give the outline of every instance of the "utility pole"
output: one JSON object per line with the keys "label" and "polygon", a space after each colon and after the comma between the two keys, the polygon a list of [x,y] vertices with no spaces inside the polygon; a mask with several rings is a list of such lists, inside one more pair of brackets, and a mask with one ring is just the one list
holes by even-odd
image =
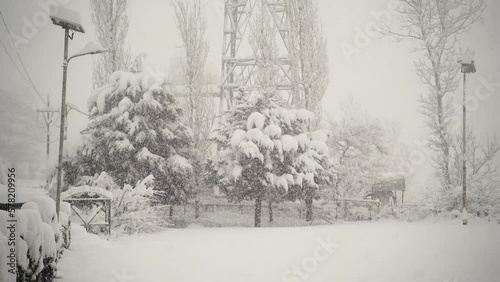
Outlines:
{"label": "utility pole", "polygon": [[466,72],[463,72],[463,130],[462,143],[463,141],[462,148],[462,169],[463,173],[462,177],[463,191],[462,199],[463,203],[463,208],[465,211],[466,207],[466,175]]}
{"label": "utility pole", "polygon": [[38,109],[37,112],[41,114],[43,117],[45,123],[46,131],[46,143],[47,141],[46,148],[46,163],[47,161],[46,168],[47,172],[46,179],[46,186],[47,190],[49,188],[48,169],[48,164],[50,156],[50,128],[54,123],[55,122],[54,115],[59,112],[59,110],[51,108],[50,105],[50,95],[47,95],[47,106],[46,108]]}
{"label": "utility pole", "polygon": [[[62,187],[62,176],[63,154],[63,149],[65,136],[66,118],[67,111],[66,98],[67,70],[70,60],[74,58],[89,55],[99,54],[109,50],[102,48],[98,43],[90,42],[85,46],[83,50],[75,54],[68,58],[68,43],[69,39],[73,39],[74,32],[79,32],[83,33],[85,32],[82,26],[74,19],[79,19],[80,15],[76,12],[60,7],[56,15],[51,15],[51,20],[54,25],[61,26],[64,30],[64,45],[63,68],[62,93],[60,116],[59,152],[58,161],[57,183],[56,206],[56,212],[59,217]],[[71,29],[72,35],[68,35]]]}
{"label": "utility pole", "polygon": [[[458,62],[461,66],[461,71],[463,74],[463,122],[462,145],[462,180],[463,194],[462,192],[463,209],[462,213],[466,216],[466,206],[467,202],[466,195],[466,191],[467,187],[466,182],[467,178],[466,173],[466,116],[466,73],[475,73],[476,70],[472,56],[467,55],[462,57]],[[465,217],[463,220],[463,225],[467,225],[468,221]]]}
{"label": "utility pole", "polygon": [[56,210],[58,217],[59,215],[61,198],[62,186],[62,175],[63,155],[63,151],[65,131],[64,132],[65,127],[66,111],[66,86],[67,78],[68,56],[68,48],[69,30],[68,28],[64,28],[65,33],[64,38],[64,46],[63,69],[62,94],[60,116],[60,126],[59,149],[58,163],[57,182],[57,189]]}
{"label": "utility pole", "polygon": [[59,113],[59,109],[51,108],[50,105],[50,97],[48,94],[47,101],[47,107],[45,108],[38,109],[37,112],[42,114],[42,116],[44,120],[47,133],[46,139],[47,137],[47,149],[46,147],[47,160],[49,159],[50,151],[50,127],[54,124],[55,120],[54,117],[55,113]]}

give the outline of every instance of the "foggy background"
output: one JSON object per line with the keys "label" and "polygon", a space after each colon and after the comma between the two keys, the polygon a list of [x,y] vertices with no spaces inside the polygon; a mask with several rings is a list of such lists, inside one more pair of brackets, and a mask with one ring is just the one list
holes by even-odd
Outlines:
{"label": "foggy background", "polygon": [[[389,1],[385,0],[362,1],[342,0],[319,0],[319,13],[327,36],[330,67],[330,79],[324,100],[324,114],[335,118],[341,101],[352,95],[373,116],[389,122],[398,122],[401,129],[400,141],[408,147],[408,152],[421,149],[418,145],[429,137],[429,130],[423,125],[423,117],[418,111],[419,94],[427,92],[427,86],[421,83],[413,69],[417,54],[410,51],[417,46],[411,41],[396,42],[391,38],[370,37],[358,53],[347,58],[341,48],[347,44],[357,46],[355,41],[359,30],[363,30],[376,14],[387,9]],[[1,0],[0,9],[11,32],[15,37],[23,37],[18,49],[35,87],[44,95],[50,95],[51,105],[59,109],[62,83],[63,30],[49,21],[32,29],[30,25],[49,0]],[[0,93],[1,112],[0,130],[2,137],[13,140],[8,147],[1,148],[1,153],[16,162],[32,163],[39,168],[45,166],[45,131],[41,117],[37,124],[37,110],[43,106],[35,92],[20,75],[2,47],[0,53],[0,89],[6,94]],[[483,19],[460,39],[461,48],[475,50],[476,73],[468,76],[467,94],[473,96],[476,91],[486,97],[474,106],[469,104],[468,123],[478,135],[498,134],[500,130],[497,115],[500,108],[500,47],[499,19],[500,1],[487,0]],[[148,54],[147,65],[155,70],[167,71],[171,62],[180,52],[181,42],[174,23],[173,9],[168,1],[140,0],[129,0],[130,27],[128,31],[128,44],[133,58],[143,52]],[[67,102],[76,105],[82,112],[87,112],[87,100],[93,87],[92,78],[95,55],[76,59],[69,64],[67,96]],[[204,7],[207,19],[207,35],[209,39],[210,49],[206,65],[207,71],[220,76],[223,14],[224,4],[222,0],[206,1]],[[80,12],[86,34],[76,33],[69,45],[69,55],[79,52],[88,41],[95,41],[89,1],[61,0],[68,8]],[[416,167],[416,174],[409,178],[408,189],[409,194],[424,190],[433,181],[431,164],[428,156],[423,165]],[[87,117],[75,111],[70,111],[68,125],[68,139],[64,148],[75,148],[81,140],[80,131],[86,127]],[[11,54],[15,54],[3,22],[0,28],[0,39]],[[51,159],[56,160],[58,128],[52,127]],[[457,111],[461,111],[462,91],[461,85],[454,94]],[[31,109],[33,111],[21,111],[18,106]],[[493,86],[485,87],[484,81],[490,82]],[[22,71],[19,61],[14,55],[14,59]]]}

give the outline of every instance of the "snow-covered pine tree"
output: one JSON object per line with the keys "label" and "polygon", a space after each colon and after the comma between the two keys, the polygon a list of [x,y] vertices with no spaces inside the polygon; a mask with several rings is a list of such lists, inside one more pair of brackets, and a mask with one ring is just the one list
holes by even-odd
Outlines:
{"label": "snow-covered pine tree", "polygon": [[237,98],[237,102],[226,114],[214,137],[220,148],[216,165],[218,169],[217,174],[220,186],[230,199],[238,201],[245,200],[255,200],[255,227],[259,227],[261,223],[261,211],[263,198],[271,188],[286,196],[288,191],[294,191],[288,195],[294,199],[309,199],[311,195],[315,195],[314,190],[319,187],[320,181],[328,178],[321,173],[327,170],[321,165],[325,164],[328,157],[328,149],[324,141],[312,136],[318,134],[307,134],[306,125],[315,115],[307,110],[290,110],[286,108],[284,102],[267,93],[262,94],[255,91],[249,99]]}
{"label": "snow-covered pine tree", "polygon": [[[175,204],[185,202],[190,195],[190,188],[188,182],[192,169],[191,161],[186,157],[191,149],[193,137],[190,129],[181,123],[182,110],[177,104],[173,96],[165,91],[163,87],[157,84],[151,76],[144,72],[136,74],[123,72],[116,72],[110,76],[110,84],[96,90],[89,101],[90,122],[85,130],[86,136],[84,144],[78,151],[76,158],[66,164],[70,167],[67,171],[76,166],[80,176],[93,176],[105,171],[112,176],[114,181],[121,187],[127,184],[133,185],[151,174],[155,177],[155,188],[161,192],[160,197],[164,203]],[[78,181],[76,177],[73,182]]]}
{"label": "snow-covered pine tree", "polygon": [[[276,30],[275,30],[272,16],[268,8],[266,0],[257,1],[257,12],[250,24],[250,30],[249,43],[252,49],[256,62],[256,66],[254,72],[255,82],[255,86],[265,92],[276,93],[279,70],[279,61],[278,63],[279,52],[276,40]],[[268,203],[269,222],[273,222],[273,203],[278,202],[282,200],[279,193],[274,189],[268,189],[266,198]]]}
{"label": "snow-covered pine tree", "polygon": [[304,134],[303,130],[299,128],[295,128],[292,132],[295,136],[298,142],[298,147],[294,162],[294,168],[297,174],[296,185],[292,185],[288,195],[290,200],[303,200],[306,206],[305,217],[306,221],[312,221],[313,217],[313,201],[319,199],[321,196],[320,190],[332,188],[336,178],[337,173],[327,145],[328,140],[331,134],[329,131],[322,129]]}

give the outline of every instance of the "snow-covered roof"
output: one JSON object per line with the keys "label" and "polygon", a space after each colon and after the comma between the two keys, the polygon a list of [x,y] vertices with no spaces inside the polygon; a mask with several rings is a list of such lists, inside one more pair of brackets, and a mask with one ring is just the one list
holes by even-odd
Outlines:
{"label": "snow-covered roof", "polygon": [[397,179],[385,180],[382,182],[373,184],[372,187],[372,191],[404,191],[406,190],[405,179],[403,178],[399,178]]}
{"label": "snow-covered roof", "polygon": [[113,196],[112,192],[106,190],[98,187],[93,187],[87,185],[76,187],[71,187],[66,191],[61,194],[62,199],[65,199],[78,198],[73,196],[78,196],[84,194],[88,194],[89,196],[98,195],[112,200]]}

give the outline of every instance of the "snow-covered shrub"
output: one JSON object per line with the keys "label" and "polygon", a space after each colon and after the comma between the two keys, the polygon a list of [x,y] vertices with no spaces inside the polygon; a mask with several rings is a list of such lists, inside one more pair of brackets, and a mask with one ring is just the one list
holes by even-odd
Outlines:
{"label": "snow-covered shrub", "polygon": [[61,224],[62,243],[62,247],[66,249],[70,248],[71,240],[71,206],[69,203],[65,202],[61,202],[59,218],[60,226]]}
{"label": "snow-covered shrub", "polygon": [[[62,249],[62,238],[59,224],[56,216],[55,203],[52,199],[46,196],[30,196],[20,209],[14,211],[16,222],[16,232],[17,281],[52,281],[56,270],[56,264]],[[8,219],[11,219],[6,211],[0,211],[0,234],[4,233],[3,236],[10,235],[6,233],[7,229]]]}
{"label": "snow-covered shrub", "polygon": [[26,235],[25,240],[27,244],[27,270],[24,276],[27,281],[52,281],[57,270],[57,263],[62,245],[62,238],[59,224],[57,220],[54,201],[50,198],[46,197],[39,197],[30,202],[25,203],[20,210],[25,216],[27,224]]}
{"label": "snow-covered shrub", "polygon": [[83,176],[92,177],[105,171],[109,174],[117,185],[122,187],[126,184],[134,185],[151,174],[155,176],[156,188],[162,191],[161,199],[164,203],[173,204],[185,203],[192,193],[189,183],[192,167],[188,154],[192,147],[193,139],[191,130],[182,123],[182,111],[172,94],[166,92],[164,88],[156,83],[152,77],[146,73],[137,73],[115,72],[110,78],[109,84],[96,90],[91,97],[88,104],[90,119],[83,146],[79,148],[76,156],[65,163],[66,183],[76,186]]}
{"label": "snow-covered shrub", "polygon": [[133,187],[126,183],[123,188],[117,185],[109,174],[103,172],[96,177],[84,177],[80,183],[94,187],[98,187],[104,189],[113,193],[112,208],[112,229],[114,234],[127,234],[147,232],[152,232],[160,230],[165,220],[159,217],[156,209],[158,205],[152,205],[158,191],[154,190],[154,177],[151,175],[140,181]]}
{"label": "snow-covered shrub", "polygon": [[8,247],[8,241],[7,237],[0,232],[0,281],[11,282],[17,281],[16,280],[16,276],[8,272],[9,267],[8,262],[8,250],[7,245]]}
{"label": "snow-covered shrub", "polygon": [[42,231],[41,227],[42,223],[41,216],[35,203],[31,202],[23,205],[22,210],[25,214],[27,219],[27,231],[25,239],[28,247],[28,268],[26,276],[30,281],[35,279],[42,270],[43,268],[42,245],[43,247],[42,236]]}
{"label": "snow-covered shrub", "polygon": [[[495,220],[496,218],[500,218],[500,189],[496,187],[489,187],[485,190],[483,186],[470,185],[467,189],[467,210],[472,216],[489,218]],[[425,204],[420,207],[420,212],[424,217],[437,215],[454,217],[454,211],[461,211],[463,208],[463,204],[462,200],[463,190],[463,186],[456,186],[446,190],[441,190],[428,194],[426,198],[421,201]]]}
{"label": "snow-covered shrub", "polygon": [[28,230],[28,224],[26,214],[21,210],[15,210],[16,224],[16,231],[17,235],[16,240],[17,269],[17,281],[23,281],[22,278],[24,278],[28,272],[29,261],[28,258],[28,247],[27,243],[24,238],[26,238]]}
{"label": "snow-covered shrub", "polygon": [[115,227],[119,230],[128,234],[140,232],[153,232],[161,229],[161,220],[158,216],[154,206],[152,206],[151,201],[155,197],[154,188],[154,177],[150,175],[133,187],[127,184],[121,189],[112,191],[117,199],[114,205],[114,216],[117,220]]}
{"label": "snow-covered shrub", "polygon": [[[485,217],[493,219],[500,217],[500,183],[499,179],[500,173],[496,160],[500,151],[500,144],[495,136],[485,138],[480,138],[472,129],[468,129],[466,136],[466,145],[467,149],[465,157],[467,168],[466,172],[467,196],[466,202],[467,210],[472,216]],[[454,210],[462,210],[463,206],[462,194],[463,192],[462,184],[463,178],[463,139],[461,133],[450,140],[449,158],[436,158],[437,165],[448,167],[450,171],[442,169],[436,171],[435,175],[440,182],[440,187],[434,187],[432,192],[425,201],[428,210],[432,210],[437,214],[445,215]]]}
{"label": "snow-covered shrub", "polygon": [[58,249],[58,245],[54,239],[55,235],[53,230],[51,226],[44,222],[41,224],[42,234],[42,251],[41,255],[44,267],[39,275],[41,281],[52,281],[54,278],[57,271]]}
{"label": "snow-covered shrub", "polygon": [[[11,254],[9,250],[12,248],[12,240],[10,240],[11,233],[8,229],[9,224],[8,220],[11,219],[8,212],[0,210],[0,255],[1,253],[0,262],[1,263],[0,270],[1,281],[23,281],[28,268],[27,253],[27,245],[23,238],[26,233],[27,224],[25,215],[20,212],[16,212],[16,218],[15,245],[16,253],[15,253],[17,264],[10,265],[11,262],[9,257]],[[14,273],[11,272],[14,265]]]}
{"label": "snow-covered shrub", "polygon": [[31,200],[37,204],[43,222],[48,224],[51,228],[53,232],[56,244],[56,247],[59,251],[62,247],[62,243],[63,243],[62,239],[61,228],[56,212],[56,207],[55,202],[52,198],[44,196],[46,197],[36,197]]}

